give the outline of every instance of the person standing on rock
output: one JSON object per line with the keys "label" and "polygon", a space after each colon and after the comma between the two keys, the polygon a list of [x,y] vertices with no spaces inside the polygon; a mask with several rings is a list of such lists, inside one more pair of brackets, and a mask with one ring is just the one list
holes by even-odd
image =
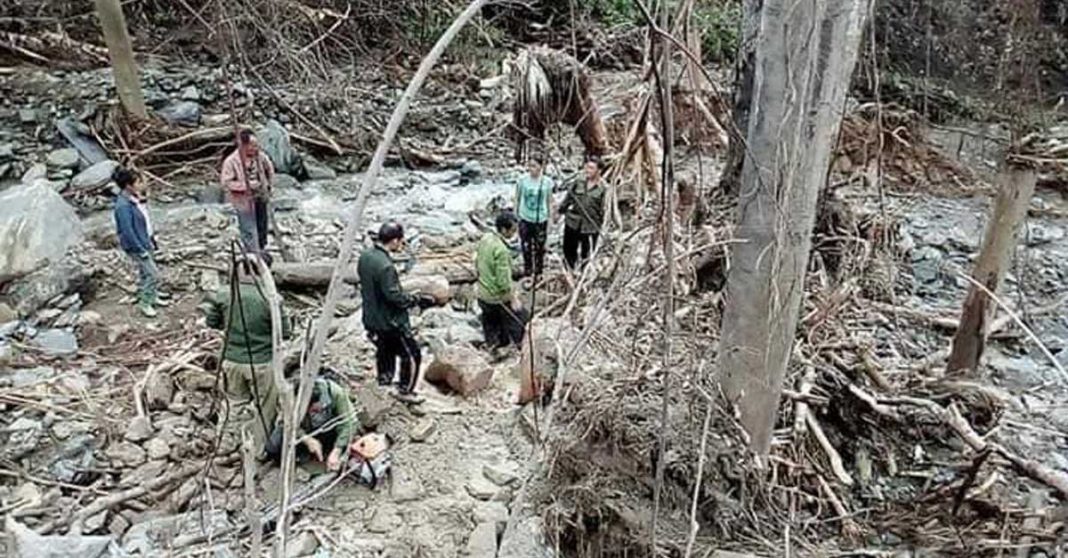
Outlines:
{"label": "person standing on rock", "polygon": [[588,160],[585,165],[585,180],[576,181],[571,185],[558,213],[564,215],[565,223],[563,239],[564,259],[569,269],[573,269],[579,264],[589,259],[598,240],[604,216],[605,190],[598,160]]}
{"label": "person standing on rock", "polygon": [[526,314],[515,291],[512,276],[512,255],[507,243],[517,234],[517,218],[512,212],[504,211],[495,218],[495,231],[485,233],[478,244],[475,263],[478,279],[477,297],[481,313],[481,320],[485,341],[485,347],[497,354],[511,346],[518,348],[522,341]]}
{"label": "person standing on rock", "polygon": [[[231,406],[230,420],[235,426],[251,428],[255,450],[258,455],[264,450],[267,437],[272,431],[277,416],[278,392],[272,372],[273,342],[270,306],[257,282],[261,276],[263,263],[254,255],[244,255],[236,259],[229,284],[208,296],[203,305],[207,326],[225,330],[225,344],[223,348],[221,368],[224,378],[224,389]],[[281,337],[287,340],[292,333],[283,309]]]}
{"label": "person standing on rock", "polygon": [[121,190],[114,204],[114,218],[121,248],[135,264],[139,275],[139,283],[137,295],[138,307],[142,314],[148,317],[155,317],[159,314],[155,308],[169,305],[161,299],[158,288],[158,269],[155,262],[154,253],[157,247],[154,237],[144,184],[136,174],[124,168],[118,168],[111,177]]}
{"label": "person standing on rock", "polygon": [[387,222],[381,226],[374,245],[361,253],[357,267],[362,299],[362,319],[364,327],[376,348],[376,365],[378,386],[388,386],[393,383],[399,359],[398,393],[403,397],[415,398],[414,390],[417,383],[422,359],[419,346],[412,333],[408,310],[414,306],[427,307],[435,305],[436,301],[430,296],[406,293],[402,287],[391,254],[401,252],[404,248],[404,228],[397,222]]}
{"label": "person standing on rock", "polygon": [[516,206],[519,219],[519,234],[521,242],[524,265],[524,275],[528,277],[541,274],[543,269],[547,231],[547,225],[551,218],[553,180],[543,174],[544,161],[540,156],[531,160],[528,166],[528,174],[519,180],[516,190]]}
{"label": "person standing on rock", "polygon": [[222,186],[237,215],[241,239],[246,251],[258,255],[270,266],[271,258],[267,250],[269,225],[269,204],[271,189],[275,174],[273,165],[267,155],[261,151],[256,136],[248,129],[243,129],[238,134],[238,146],[224,161],[221,172]]}

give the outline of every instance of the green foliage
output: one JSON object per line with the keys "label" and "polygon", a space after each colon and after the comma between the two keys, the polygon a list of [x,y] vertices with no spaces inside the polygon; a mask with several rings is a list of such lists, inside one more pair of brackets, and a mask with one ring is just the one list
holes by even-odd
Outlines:
{"label": "green foliage", "polygon": [[736,0],[706,0],[696,2],[694,17],[694,23],[701,34],[704,61],[727,62],[733,61],[740,40],[742,9],[741,3]]}
{"label": "green foliage", "polygon": [[640,11],[635,6],[633,0],[594,0],[587,2],[578,2],[575,7],[580,6],[590,15],[612,26],[627,25],[639,25],[644,23]]}

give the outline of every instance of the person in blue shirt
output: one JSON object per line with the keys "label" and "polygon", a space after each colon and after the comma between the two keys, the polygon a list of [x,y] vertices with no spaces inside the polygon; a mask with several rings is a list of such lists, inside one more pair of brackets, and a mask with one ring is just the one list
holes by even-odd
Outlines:
{"label": "person in blue shirt", "polygon": [[544,267],[545,248],[547,235],[547,226],[551,217],[553,180],[543,174],[544,160],[539,156],[531,159],[528,165],[528,174],[521,178],[517,184],[515,204],[519,221],[519,234],[521,242],[524,265],[524,275],[529,277],[541,273]]}
{"label": "person in blue shirt", "polygon": [[139,284],[137,296],[138,309],[147,317],[156,317],[158,313],[156,308],[168,305],[160,297],[158,289],[158,278],[159,274],[154,257],[156,246],[144,186],[138,175],[124,168],[118,168],[111,177],[121,190],[115,201],[114,215],[119,242],[122,249],[134,263],[139,273]]}

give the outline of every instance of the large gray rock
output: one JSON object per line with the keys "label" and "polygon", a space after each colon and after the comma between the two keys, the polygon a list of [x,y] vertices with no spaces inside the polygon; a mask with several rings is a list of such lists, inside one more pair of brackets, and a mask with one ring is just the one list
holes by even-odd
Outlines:
{"label": "large gray rock", "polygon": [[64,329],[48,329],[39,331],[37,335],[32,339],[32,344],[42,350],[46,355],[53,356],[67,357],[75,355],[78,350],[78,345],[76,336],[71,331]]}
{"label": "large gray rock", "polygon": [[168,105],[158,110],[157,114],[163,118],[168,124],[190,127],[195,127],[199,125],[202,115],[202,108],[198,103],[191,101],[180,101]]}
{"label": "large gray rock", "polygon": [[24,184],[31,184],[39,180],[47,179],[48,172],[47,167],[44,163],[34,163],[22,176],[20,181]]}
{"label": "large gray rock", "polygon": [[496,555],[497,547],[497,527],[495,523],[488,522],[478,524],[469,537],[465,549],[465,555],[471,557],[492,557]]}
{"label": "large gray rock", "polygon": [[66,117],[56,122],[56,129],[77,151],[86,162],[91,165],[108,159],[107,153],[100,145],[92,135],[91,130],[83,123],[72,117]]}
{"label": "large gray rock", "polygon": [[115,170],[121,166],[118,162],[111,160],[105,160],[91,166],[73,177],[70,184],[70,188],[77,190],[94,190],[102,187],[109,183]]}
{"label": "large gray rock", "polygon": [[73,208],[56,192],[39,184],[16,186],[0,194],[0,284],[27,275],[45,265],[57,262],[63,258],[69,248],[81,241],[83,234],[82,225]]}
{"label": "large gray rock", "polygon": [[89,271],[73,254],[69,255],[58,262],[43,266],[36,271],[9,283],[5,286],[4,293],[1,297],[14,308],[23,315],[31,315],[59,295],[89,288]]}
{"label": "large gray rock", "polygon": [[46,158],[46,162],[49,168],[60,169],[72,169],[78,166],[80,160],[80,156],[77,150],[72,148],[63,148],[51,151]]}
{"label": "large gray rock", "polygon": [[277,121],[272,119],[262,128],[255,133],[261,148],[271,161],[276,172],[290,175],[299,179],[305,177],[306,173],[302,158],[292,146],[288,131]]}

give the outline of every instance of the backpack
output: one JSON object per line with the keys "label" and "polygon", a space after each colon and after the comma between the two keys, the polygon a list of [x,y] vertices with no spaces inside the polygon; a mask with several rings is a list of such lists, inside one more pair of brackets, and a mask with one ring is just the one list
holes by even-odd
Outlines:
{"label": "backpack", "polygon": [[379,482],[390,474],[391,466],[391,453],[389,449],[393,441],[385,434],[373,433],[361,437],[350,445],[349,468],[356,473],[358,481],[371,487],[375,488]]}

